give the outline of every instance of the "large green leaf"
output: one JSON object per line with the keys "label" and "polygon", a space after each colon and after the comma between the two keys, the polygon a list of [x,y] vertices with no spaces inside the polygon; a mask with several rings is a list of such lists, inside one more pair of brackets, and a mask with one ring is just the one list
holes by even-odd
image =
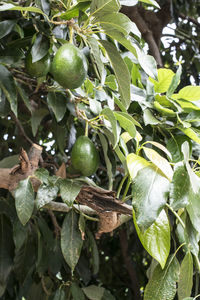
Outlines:
{"label": "large green leaf", "polygon": [[14,20],[5,20],[1,22],[0,23],[0,39],[9,34],[12,30],[16,23],[16,21]]}
{"label": "large green leaf", "polygon": [[169,180],[160,173],[159,169],[152,166],[148,166],[148,167],[141,169],[138,173],[134,180],[133,184],[132,201],[133,207],[135,211],[137,225],[139,226],[140,230],[144,231],[156,220],[165,204],[167,200],[167,195],[169,188]]}
{"label": "large green leaf", "polygon": [[155,79],[150,78],[150,81],[153,82],[155,91],[157,93],[165,93],[168,89],[171,83],[173,76],[175,75],[173,71],[169,69],[161,68],[159,69],[158,70],[158,80],[153,80]]}
{"label": "large green leaf", "polygon": [[141,65],[142,68],[147,74],[148,75],[154,79],[157,79],[157,65],[155,59],[154,60],[153,56],[148,55],[141,49],[135,44],[134,43],[134,47],[137,53],[137,57],[140,65]]}
{"label": "large green leaf", "polygon": [[29,178],[26,179],[21,181],[20,181],[16,189],[15,190],[15,203],[17,214],[22,224],[24,225],[28,222],[31,217],[34,207],[34,191],[31,182]]}
{"label": "large green leaf", "polygon": [[105,14],[112,12],[118,12],[120,8],[120,5],[118,0],[92,0],[90,10],[93,16],[98,17],[100,17],[104,15]]}
{"label": "large green leaf", "polygon": [[110,12],[112,13],[108,13],[98,18],[98,22],[99,21],[101,26],[105,31],[108,30],[108,32],[111,28],[113,29],[114,28],[125,35],[125,36],[129,34],[131,32],[135,34],[140,37],[141,35],[135,24],[125,15],[121,13],[116,13]]}
{"label": "large green leaf", "polygon": [[137,233],[142,244],[149,254],[159,262],[162,268],[164,268],[167,259],[169,254],[170,248],[170,227],[167,215],[166,214],[164,209],[163,209],[154,223],[143,233],[142,233],[137,225],[134,214],[134,221]]}
{"label": "large green leaf", "polygon": [[130,136],[134,138],[136,135],[136,130],[135,125],[142,127],[141,126],[136,120],[135,122],[135,120],[131,115],[125,112],[114,112],[115,117],[119,123],[122,128],[130,134]]}
{"label": "large green leaf", "polygon": [[172,168],[170,164],[166,159],[153,149],[149,148],[143,146],[143,151],[144,149],[145,154],[150,161],[161,170],[164,175],[171,181],[173,176],[173,172]]}
{"label": "large green leaf", "polygon": [[[85,298],[84,294],[82,290],[76,282],[72,282],[71,287],[71,293],[73,297],[73,300],[84,300]],[[62,299],[64,300],[67,298]]]}
{"label": "large green leaf", "polygon": [[101,300],[103,296],[105,289],[105,288],[93,285],[89,285],[88,287],[82,288],[84,292],[88,299],[93,300]]}
{"label": "large green leaf", "polygon": [[184,207],[189,203],[188,200],[189,193],[190,189],[190,179],[186,168],[185,165],[181,164],[179,164],[175,166],[175,169],[172,181],[170,187],[170,204],[174,210],[177,210]]}
{"label": "large green leaf", "polygon": [[47,96],[47,99],[48,107],[51,108],[56,118],[57,122],[61,121],[63,118],[65,114],[67,107],[67,101],[69,101],[69,99],[61,93],[49,92]]}
{"label": "large green leaf", "polygon": [[68,206],[72,206],[76,198],[80,191],[82,185],[81,183],[76,181],[72,179],[61,179],[60,182],[60,194],[62,199]]}
{"label": "large green leaf", "polygon": [[179,129],[186,135],[191,139],[195,141],[196,143],[200,144],[200,138],[194,130],[195,129],[189,128],[184,128],[180,126],[177,128]]}
{"label": "large green leaf", "polygon": [[174,136],[167,141],[167,148],[170,153],[171,153],[172,157],[172,162],[174,162],[175,163],[183,160],[183,154],[181,150],[181,145],[186,141],[188,141],[190,146],[190,153],[191,155],[192,147],[191,140],[186,136],[178,135],[180,136]]}
{"label": "large green leaf", "polygon": [[41,108],[36,110],[35,110],[32,115],[31,118],[31,122],[32,132],[34,136],[36,135],[37,131],[42,120],[49,112],[48,111],[46,108]]}
{"label": "large green leaf", "polygon": [[190,86],[192,85],[184,87],[185,88],[180,89],[178,93],[179,98],[181,98],[185,100],[191,101],[195,101],[200,100],[200,86]]}
{"label": "large green leaf", "polygon": [[42,10],[36,7],[30,7],[16,6],[12,4],[1,3],[3,4],[0,7],[0,11],[14,10],[23,12],[29,12],[38,13],[44,15],[48,20],[48,16],[45,13],[44,14]]}
{"label": "large green leaf", "polygon": [[191,253],[188,251],[185,256],[181,264],[180,270],[180,274],[178,284],[178,299],[181,300],[186,297],[189,297],[191,294],[191,292],[193,284],[193,259]]}
{"label": "large green leaf", "polygon": [[17,96],[15,83],[12,75],[8,70],[7,68],[0,64],[0,87],[5,95],[7,99],[10,103],[11,109],[15,114],[17,117]]}
{"label": "large green leaf", "polygon": [[58,190],[59,190],[58,186],[52,183],[47,185],[45,184],[43,184],[39,187],[36,198],[36,204],[38,208],[44,207],[43,206],[51,201],[57,197]]}
{"label": "large green leaf", "polygon": [[0,214],[0,297],[3,295],[6,287],[8,277],[12,269],[13,264],[14,246],[12,235],[13,235],[12,228],[11,224],[9,220],[4,214]]}
{"label": "large green leaf", "polygon": [[61,233],[61,247],[64,258],[67,263],[70,267],[72,271],[73,272],[77,263],[79,259],[83,242],[82,238],[81,237],[81,233],[78,227],[78,217],[76,213],[72,210],[66,215],[66,216],[63,223]]}
{"label": "large green leaf", "polygon": [[178,260],[174,257],[170,257],[169,256],[168,261],[163,271],[160,266],[159,264],[154,270],[152,277],[149,281],[145,289],[144,296],[144,300],[173,300],[176,293],[176,282],[178,281],[179,269],[179,265]]}
{"label": "large green leaf", "polygon": [[128,68],[126,64],[120,55],[119,52],[115,46],[109,42],[104,40],[100,40],[100,42],[105,49],[107,53],[113,68],[118,84],[119,88],[119,92],[121,96],[121,100],[123,104],[126,108],[128,108],[130,104],[130,85],[131,81],[130,74]]}
{"label": "large green leaf", "polygon": [[127,164],[128,170],[132,180],[136,177],[137,173],[142,169],[148,166],[150,166],[150,163],[142,157],[137,155],[133,153],[132,153],[128,155],[126,159],[127,160]]}

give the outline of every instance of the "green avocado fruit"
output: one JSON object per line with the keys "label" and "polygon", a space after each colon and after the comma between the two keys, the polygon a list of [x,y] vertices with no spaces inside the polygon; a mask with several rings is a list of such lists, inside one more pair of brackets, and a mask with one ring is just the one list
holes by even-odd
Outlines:
{"label": "green avocado fruit", "polygon": [[54,78],[62,87],[70,89],[74,89],[80,87],[84,81],[87,75],[88,67],[86,58],[79,48],[75,47],[72,43],[67,43],[65,44],[59,48],[54,57],[51,65],[51,69],[50,71]]}
{"label": "green avocado fruit", "polygon": [[85,176],[89,176],[95,173],[99,165],[99,154],[95,146],[91,140],[87,137],[83,136],[78,137],[78,138],[73,146],[71,154],[71,159],[72,167],[83,175]]}
{"label": "green avocado fruit", "polygon": [[41,77],[46,76],[50,69],[51,63],[51,62],[49,54],[46,55],[41,59],[33,63],[32,60],[32,56],[30,51],[26,57],[25,62],[25,67],[27,72],[31,77],[35,77],[37,78]]}

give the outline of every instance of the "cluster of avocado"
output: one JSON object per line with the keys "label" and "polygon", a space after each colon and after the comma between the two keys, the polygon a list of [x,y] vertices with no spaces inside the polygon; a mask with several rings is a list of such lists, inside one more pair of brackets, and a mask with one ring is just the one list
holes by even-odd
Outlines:
{"label": "cluster of avocado", "polygon": [[[26,58],[25,65],[28,74],[37,78],[46,76],[49,71],[54,79],[63,87],[67,89],[74,89],[80,87],[84,81],[87,75],[88,68],[86,59],[84,55],[79,48],[70,43],[66,43],[59,48],[51,62],[49,55],[44,56],[42,59],[32,63],[32,56],[30,51]],[[78,172],[85,176],[89,176],[95,173],[99,165],[99,155],[97,150],[94,144],[88,137],[84,136],[80,136],[76,141],[72,148],[71,157],[71,161],[73,169]]]}

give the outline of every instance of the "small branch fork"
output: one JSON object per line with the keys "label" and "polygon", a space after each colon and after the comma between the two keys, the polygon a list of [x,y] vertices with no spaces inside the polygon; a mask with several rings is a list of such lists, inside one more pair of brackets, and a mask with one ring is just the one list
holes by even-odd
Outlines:
{"label": "small branch fork", "polygon": [[[78,204],[73,205],[75,209],[89,215],[99,215],[99,226],[96,238],[100,237],[103,232],[111,232],[123,223],[128,221],[132,216],[132,207],[117,200],[115,192],[105,190],[99,187],[83,186],[76,199]],[[0,188],[8,189],[11,193],[15,190],[19,182],[30,176],[30,177],[34,191],[37,191],[41,183],[38,179],[33,176],[38,166],[40,159],[41,159],[42,147],[33,143],[28,153],[22,148],[19,157],[19,164],[10,169],[8,168],[0,168]],[[60,228],[52,211],[57,211],[68,212],[71,208],[65,204],[52,201],[44,206],[48,211],[54,225],[57,235],[59,235]]]}

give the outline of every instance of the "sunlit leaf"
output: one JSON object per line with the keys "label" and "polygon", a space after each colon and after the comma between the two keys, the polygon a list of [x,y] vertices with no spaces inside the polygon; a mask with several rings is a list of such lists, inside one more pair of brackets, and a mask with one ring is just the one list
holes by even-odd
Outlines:
{"label": "sunlit leaf", "polygon": [[142,233],[137,225],[134,215],[134,222],[138,236],[143,246],[151,256],[157,260],[160,264],[163,269],[164,267],[169,254],[170,248],[170,227],[169,223],[168,218],[164,210],[162,210],[157,218],[153,224],[143,233]]}
{"label": "sunlit leaf", "polygon": [[17,214],[22,224],[25,225],[31,217],[34,207],[34,200],[35,196],[34,195],[34,191],[31,183],[29,178],[26,179],[21,181],[20,181],[16,189],[15,190],[15,203]]}

